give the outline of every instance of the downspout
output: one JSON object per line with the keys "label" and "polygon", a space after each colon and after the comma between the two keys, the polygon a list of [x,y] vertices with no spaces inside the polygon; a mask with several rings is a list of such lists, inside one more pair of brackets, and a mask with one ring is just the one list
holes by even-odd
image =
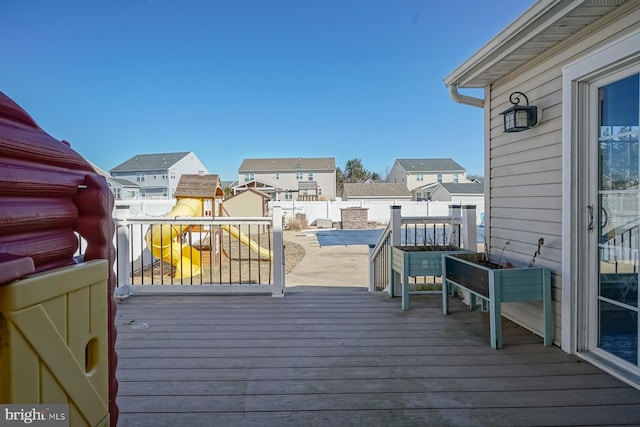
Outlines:
{"label": "downspout", "polygon": [[452,84],[448,86],[449,90],[450,97],[456,102],[463,104],[481,108],[484,108],[484,98],[478,98],[460,94],[458,91],[458,84]]}

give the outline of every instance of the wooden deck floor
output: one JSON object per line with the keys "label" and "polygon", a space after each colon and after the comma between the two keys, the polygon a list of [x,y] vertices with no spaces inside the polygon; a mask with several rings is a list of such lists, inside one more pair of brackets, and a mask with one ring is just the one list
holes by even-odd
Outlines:
{"label": "wooden deck floor", "polygon": [[118,305],[118,365],[120,426],[485,426],[640,425],[640,392],[576,357],[566,354],[556,347],[544,348],[540,338],[505,320],[505,349],[493,350],[489,345],[487,314],[467,311],[460,303],[453,304],[453,315],[443,316],[439,296],[414,296],[411,311],[401,312],[399,299],[360,291],[290,292],[283,299],[264,296],[134,296]]}

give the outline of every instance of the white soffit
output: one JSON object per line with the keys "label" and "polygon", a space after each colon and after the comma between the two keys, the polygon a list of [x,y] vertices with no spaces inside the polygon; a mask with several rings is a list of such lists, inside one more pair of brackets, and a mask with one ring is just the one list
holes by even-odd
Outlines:
{"label": "white soffit", "polygon": [[455,85],[468,88],[482,88],[498,80],[609,13],[631,0],[541,0],[536,3],[444,79],[446,86]]}

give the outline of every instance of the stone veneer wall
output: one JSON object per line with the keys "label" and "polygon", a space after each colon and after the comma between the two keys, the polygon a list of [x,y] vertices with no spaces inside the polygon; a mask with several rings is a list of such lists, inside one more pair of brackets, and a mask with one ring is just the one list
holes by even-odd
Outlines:
{"label": "stone veneer wall", "polygon": [[369,228],[368,219],[368,208],[342,208],[341,211],[341,215],[342,229],[365,229]]}

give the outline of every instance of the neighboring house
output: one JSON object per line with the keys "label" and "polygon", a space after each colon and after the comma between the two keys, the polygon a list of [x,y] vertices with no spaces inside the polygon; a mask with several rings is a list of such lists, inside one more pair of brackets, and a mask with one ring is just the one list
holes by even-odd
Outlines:
{"label": "neighboring house", "polygon": [[110,188],[114,195],[114,200],[133,200],[141,198],[141,186],[130,181],[125,179],[113,178],[107,178],[107,182]]}
{"label": "neighboring house", "polygon": [[244,159],[239,169],[239,185],[245,184],[256,181],[277,189],[276,193],[276,200],[335,200],[336,194],[336,173],[335,158],[268,158],[266,159]]}
{"label": "neighboring house", "polygon": [[484,185],[479,183],[438,183],[429,189],[426,200],[437,201],[443,201],[452,202],[456,204],[475,205],[484,205]]}
{"label": "neighboring house", "polygon": [[404,184],[384,183],[378,183],[368,182],[366,183],[344,183],[341,196],[343,201],[351,201],[355,200],[370,201],[388,201],[392,202],[402,200],[411,200],[411,194]]}
{"label": "neighboring house", "polygon": [[140,186],[126,179],[116,179],[111,177],[108,172],[107,172],[92,162],[89,162],[95,171],[106,179],[108,185],[114,195],[114,200],[132,200],[140,198]]}
{"label": "neighboring house", "polygon": [[470,182],[480,183],[484,184],[484,177],[482,176],[471,175],[467,175],[467,180]]}
{"label": "neighboring house", "polygon": [[449,158],[433,158],[431,159],[396,159],[387,178],[387,182],[394,183],[404,184],[410,191],[428,184],[446,182],[467,182],[465,169],[455,161]]}
{"label": "neighboring house", "polygon": [[139,154],[110,170],[111,177],[130,181],[140,186],[140,196],[144,199],[164,199],[173,198],[177,184],[182,174],[208,174],[207,169],[193,152],[179,152],[177,153]]}
{"label": "neighboring house", "polygon": [[[535,264],[551,269],[555,313],[556,341],[565,352],[574,353],[622,379],[640,388],[638,344],[640,340],[638,279],[640,246],[639,138],[640,132],[640,0],[591,1],[543,0],[538,2],[444,79],[454,100],[484,109],[485,131],[485,231],[490,253],[504,252],[501,256],[516,266],[527,265],[536,251],[538,238],[544,238],[544,244]],[[537,107],[538,121],[536,126],[520,132],[505,132],[502,113],[513,106],[509,97],[516,92],[525,93],[531,106]],[[539,305],[528,303],[509,303],[502,308],[505,316],[538,333],[542,330],[543,314]],[[484,88],[484,99],[460,94],[458,88]]]}
{"label": "neighboring house", "polygon": [[224,192],[225,196],[226,197],[230,197],[234,194],[233,191],[233,187],[234,187],[239,183],[236,181],[221,181],[221,186]]}

